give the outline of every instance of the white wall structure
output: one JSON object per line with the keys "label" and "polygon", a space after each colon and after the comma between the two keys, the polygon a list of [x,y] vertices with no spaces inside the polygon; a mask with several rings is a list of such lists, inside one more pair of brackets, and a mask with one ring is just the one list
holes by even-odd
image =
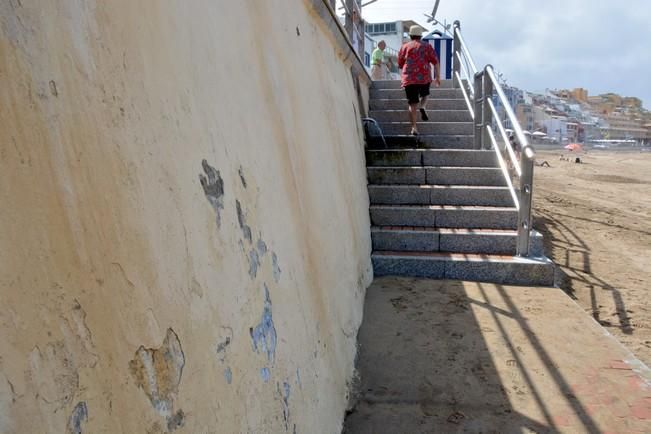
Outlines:
{"label": "white wall structure", "polygon": [[321,1],[250,1],[5,0],[0,3],[0,319],[0,433],[213,433],[266,432],[331,433],[340,431],[353,377],[356,335],[361,322],[364,292],[371,279],[369,217],[361,117],[367,77],[350,73],[357,60],[335,33]]}

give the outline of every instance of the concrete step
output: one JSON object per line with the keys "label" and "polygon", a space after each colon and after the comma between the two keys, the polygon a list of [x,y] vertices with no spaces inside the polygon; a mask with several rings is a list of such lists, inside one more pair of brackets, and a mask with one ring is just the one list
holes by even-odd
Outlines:
{"label": "concrete step", "polygon": [[502,284],[517,285],[553,286],[554,280],[554,265],[548,258],[522,258],[510,256],[411,252],[377,251],[372,254],[372,259],[375,277],[388,275],[487,282]]}
{"label": "concrete step", "polygon": [[[474,126],[472,122],[417,122],[418,130],[420,134],[431,135],[435,134],[442,135],[472,135],[474,131]],[[379,125],[384,135],[408,135],[411,131],[411,124],[408,122],[379,122]]]}
{"label": "concrete step", "polygon": [[473,229],[479,228],[488,229],[515,229],[517,224],[517,212],[515,208],[509,207],[474,206],[428,205],[370,205],[370,215],[372,224],[376,226],[404,226]]}
{"label": "concrete step", "polygon": [[473,142],[473,135],[421,135],[417,136],[405,135],[385,135],[386,147],[379,143],[370,145],[368,149],[387,149],[398,148],[402,149],[406,148],[417,149],[474,149]]}
{"label": "concrete step", "polygon": [[[462,98],[440,98],[428,100],[427,107],[430,110],[467,110],[467,106],[464,99]],[[402,99],[398,99],[378,98],[370,99],[369,104],[370,110],[407,110],[408,106],[406,98],[403,93]]]}
{"label": "concrete step", "polygon": [[[377,81],[373,81],[372,86],[373,89],[402,89],[401,80],[379,80]],[[442,89],[448,89],[453,87],[453,80],[442,80],[440,87]]]}
{"label": "concrete step", "polygon": [[[404,89],[378,89],[370,88],[370,99],[396,99],[404,101],[406,104],[406,94]],[[447,88],[436,88],[432,86],[430,89],[430,94],[427,98],[432,100],[439,99],[448,99],[452,98],[459,99],[463,99],[463,92],[459,89]]]}
{"label": "concrete step", "polygon": [[[472,122],[472,118],[468,110],[429,110],[428,108],[427,113],[430,121],[437,122]],[[399,110],[371,110],[368,117],[375,119],[378,122],[409,122],[409,111],[404,108]],[[418,120],[420,120],[420,113],[418,113]]]}
{"label": "concrete step", "polygon": [[[513,230],[467,229],[455,229],[419,227],[382,226],[371,228],[372,241],[374,250],[442,252],[455,253],[488,254],[514,255],[516,251],[517,232]],[[539,232],[534,231],[531,238],[532,256],[539,257],[544,256],[543,237]]]}
{"label": "concrete step", "polygon": [[382,150],[366,150],[366,160],[368,166],[417,166],[421,165],[428,166],[469,167],[498,167],[497,158],[494,151],[490,150],[426,149],[384,149]]}
{"label": "concrete step", "polygon": [[501,187],[445,185],[369,185],[368,189],[371,204],[395,205],[450,205],[473,206],[492,206],[505,207],[514,206],[513,200],[508,187]]}
{"label": "concrete step", "polygon": [[462,185],[485,186],[505,186],[506,182],[500,168],[477,167],[452,167],[430,166],[405,166],[401,167],[397,166],[378,166],[376,167],[367,167],[368,184],[376,184],[389,185],[393,184],[414,185],[422,185],[426,184],[433,185]]}

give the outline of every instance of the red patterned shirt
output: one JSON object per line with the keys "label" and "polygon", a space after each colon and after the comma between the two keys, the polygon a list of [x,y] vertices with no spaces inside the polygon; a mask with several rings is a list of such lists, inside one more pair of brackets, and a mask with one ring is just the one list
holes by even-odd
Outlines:
{"label": "red patterned shirt", "polygon": [[403,45],[400,50],[398,56],[398,65],[402,70],[402,87],[414,84],[427,84],[431,83],[432,79],[430,64],[438,64],[438,58],[434,49],[428,42],[424,41],[413,40]]}

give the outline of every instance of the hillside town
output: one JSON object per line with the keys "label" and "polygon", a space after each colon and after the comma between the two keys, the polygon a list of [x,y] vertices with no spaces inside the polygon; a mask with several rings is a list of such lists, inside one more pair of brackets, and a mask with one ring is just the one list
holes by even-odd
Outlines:
{"label": "hillside town", "polygon": [[[584,88],[566,89],[548,89],[541,93],[532,92],[509,85],[503,81],[502,86],[507,97],[516,114],[521,126],[536,144],[559,144],[575,142],[589,144],[595,147],[632,146],[651,146],[651,111],[644,109],[643,103],[639,98],[609,93],[591,96],[589,90]],[[364,23],[364,37],[359,39],[364,62],[369,71],[372,66],[371,56],[380,41],[385,41],[384,55],[387,60],[387,79],[397,79],[399,75],[397,64],[397,53],[410,26],[421,24],[410,20],[375,23]],[[445,49],[450,46],[453,38],[450,34],[449,26],[443,26],[443,31],[435,30],[423,38],[432,42],[441,57],[443,79],[451,79],[452,49]],[[512,128],[502,105],[496,100],[502,121],[507,128]]]}

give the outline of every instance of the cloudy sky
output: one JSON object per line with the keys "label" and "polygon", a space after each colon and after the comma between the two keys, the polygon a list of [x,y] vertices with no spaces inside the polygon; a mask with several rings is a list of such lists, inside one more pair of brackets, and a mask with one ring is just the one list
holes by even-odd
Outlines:
{"label": "cloudy sky", "polygon": [[[651,0],[442,0],[436,18],[450,22],[460,19],[464,36],[478,64],[490,63],[505,76],[508,83],[531,91],[542,91],[546,88],[564,88],[585,87],[593,95],[612,91],[627,96],[636,96],[642,99],[645,107],[651,110]],[[426,19],[422,13],[431,13],[435,0],[380,0],[364,8],[363,15],[368,22],[378,22],[410,18],[426,26]]]}

